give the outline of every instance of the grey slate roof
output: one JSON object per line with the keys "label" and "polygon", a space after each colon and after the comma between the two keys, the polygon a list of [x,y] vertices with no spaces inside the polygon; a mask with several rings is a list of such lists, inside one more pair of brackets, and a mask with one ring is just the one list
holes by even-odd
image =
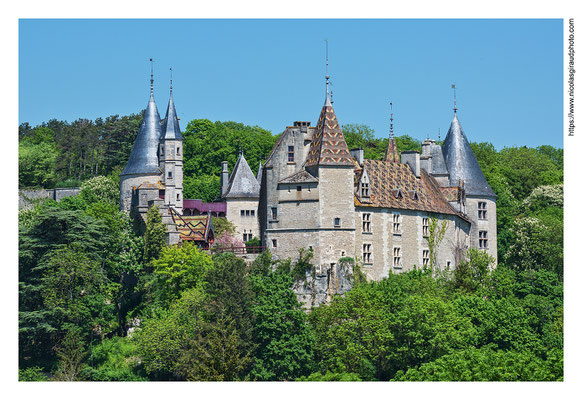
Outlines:
{"label": "grey slate roof", "polygon": [[318,182],[318,179],[316,178],[308,172],[304,170],[300,170],[300,171],[280,180],[278,183],[301,183]]}
{"label": "grey slate roof", "polygon": [[468,195],[497,197],[488,184],[479,165],[455,113],[455,115],[443,144],[443,155],[450,177],[450,185],[457,185],[459,179],[465,180],[465,193]]}
{"label": "grey slate roof", "polygon": [[160,172],[158,165],[158,145],[161,137],[162,131],[160,119],[156,104],[152,92],[137,136],[135,141],[127,164],[121,175],[146,174],[159,174]]}
{"label": "grey slate roof", "polygon": [[229,184],[226,192],[221,198],[259,198],[260,187],[259,183],[255,177],[246,160],[243,154],[241,154],[236,163],[230,176]]}
{"label": "grey slate roof", "polygon": [[430,149],[430,153],[432,157],[432,174],[448,174],[447,167],[444,158],[442,149],[440,145],[431,142]]}
{"label": "grey slate roof", "polygon": [[163,134],[162,139],[166,140],[170,139],[183,140],[183,137],[180,130],[179,122],[177,116],[173,99],[173,95],[170,91],[170,97],[163,126],[162,127],[162,132]]}

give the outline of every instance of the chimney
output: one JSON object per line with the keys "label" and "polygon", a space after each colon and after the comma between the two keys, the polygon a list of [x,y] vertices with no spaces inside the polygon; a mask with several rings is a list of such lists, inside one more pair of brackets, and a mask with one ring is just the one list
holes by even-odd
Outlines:
{"label": "chimney", "polygon": [[363,164],[364,158],[364,150],[360,148],[358,148],[350,150],[351,155],[356,159],[360,166],[364,165]]}
{"label": "chimney", "polygon": [[431,152],[430,151],[431,144],[435,141],[429,140],[431,139],[427,139],[423,141],[421,145],[421,156],[430,156]]}
{"label": "chimney", "polygon": [[418,151],[403,151],[401,154],[401,162],[409,165],[417,178],[420,178],[420,156]]}
{"label": "chimney", "polygon": [[423,169],[428,173],[432,173],[432,156],[428,155],[430,156],[421,156],[420,159],[420,165],[421,169]]}
{"label": "chimney", "polygon": [[228,187],[228,182],[229,178],[228,171],[228,164],[227,160],[222,162],[221,181],[221,196],[224,196]]}

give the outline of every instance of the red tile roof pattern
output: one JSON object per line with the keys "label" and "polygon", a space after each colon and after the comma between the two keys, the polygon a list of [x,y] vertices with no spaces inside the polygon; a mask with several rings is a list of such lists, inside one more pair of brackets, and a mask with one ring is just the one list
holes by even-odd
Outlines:
{"label": "red tile roof pattern", "polygon": [[371,160],[365,159],[363,168],[367,171],[370,181],[370,195],[369,200],[356,197],[355,202],[356,206],[415,210],[436,213],[458,215],[466,219],[451,206],[443,195],[435,180],[422,169],[420,179],[416,178],[410,167],[406,164],[399,163],[382,160]]}
{"label": "red tile roof pattern", "polygon": [[327,165],[354,165],[355,161],[351,155],[342,133],[341,129],[333,108],[331,105],[324,105],[320,114],[307,158],[304,166]]}
{"label": "red tile roof pattern", "polygon": [[385,156],[385,160],[388,161],[396,162],[400,162],[400,158],[397,147],[396,141],[394,138],[390,138],[389,141]]}
{"label": "red tile roof pattern", "polygon": [[213,232],[211,219],[211,215],[187,216],[180,215],[172,208],[170,208],[170,212],[182,240],[201,242],[207,243],[213,241]]}

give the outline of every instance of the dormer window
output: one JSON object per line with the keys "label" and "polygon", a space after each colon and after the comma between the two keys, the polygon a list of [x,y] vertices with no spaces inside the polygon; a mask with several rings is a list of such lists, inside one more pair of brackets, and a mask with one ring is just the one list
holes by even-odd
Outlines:
{"label": "dormer window", "polygon": [[419,199],[418,192],[416,190],[412,190],[414,191],[411,191],[411,197],[413,200],[417,200]]}
{"label": "dormer window", "polygon": [[364,198],[366,198],[370,197],[370,181],[366,170],[364,170],[361,177],[360,182],[360,196]]}
{"label": "dormer window", "polygon": [[369,197],[369,183],[362,183],[361,186],[361,196],[364,197]]}

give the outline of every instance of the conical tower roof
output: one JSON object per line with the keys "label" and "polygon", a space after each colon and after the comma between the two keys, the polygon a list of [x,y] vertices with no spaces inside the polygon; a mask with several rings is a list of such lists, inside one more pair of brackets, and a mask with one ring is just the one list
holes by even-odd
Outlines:
{"label": "conical tower roof", "polygon": [[158,160],[157,151],[162,132],[160,118],[154,98],[152,90],[149,101],[137,136],[132,149],[129,160],[121,175],[136,175],[159,174]]}
{"label": "conical tower roof", "polygon": [[444,159],[449,173],[449,177],[451,185],[457,185],[459,180],[465,181],[465,193],[468,195],[497,197],[486,180],[457,117],[456,112],[442,147]]}
{"label": "conical tower roof", "polygon": [[162,128],[163,133],[162,138],[164,140],[172,139],[177,140],[183,140],[183,136],[182,136],[177,115],[175,108],[172,91],[170,91],[170,96],[167,109],[166,114]]}
{"label": "conical tower roof", "polygon": [[312,140],[305,164],[306,167],[318,165],[354,165],[354,160],[350,153],[342,132],[333,107],[328,96],[326,96],[326,100],[320,114],[316,128]]}
{"label": "conical tower roof", "polygon": [[259,198],[260,186],[242,153],[241,153],[233,169],[226,192],[222,197],[225,198]]}

